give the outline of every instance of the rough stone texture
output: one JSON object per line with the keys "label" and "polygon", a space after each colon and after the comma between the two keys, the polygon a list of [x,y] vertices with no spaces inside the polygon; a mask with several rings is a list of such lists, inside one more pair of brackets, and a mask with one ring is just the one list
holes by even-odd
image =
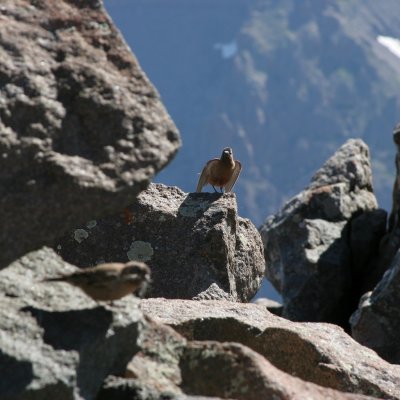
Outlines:
{"label": "rough stone texture", "polygon": [[263,356],[276,367],[283,371],[306,381],[345,392],[357,393],[387,399],[400,399],[400,366],[392,365],[383,360],[373,351],[357,343],[338,326],[322,323],[295,323],[271,314],[262,306],[254,304],[241,304],[222,301],[199,301],[156,299],[141,300],[141,309],[158,322],[170,325],[189,340],[213,340],[223,342],[237,342],[249,347]]}
{"label": "rough stone texture", "polygon": [[[180,398],[185,398],[180,386],[181,382],[179,358],[187,341],[169,327],[160,325],[144,317],[139,307],[139,301],[132,295],[111,304],[94,302],[78,289],[66,284],[41,282],[43,278],[61,273],[75,271],[75,267],[64,262],[50,249],[44,248],[25,256],[0,272],[0,399],[5,400],[90,400],[96,398],[111,376],[131,376],[130,380],[135,382],[138,393],[144,394],[143,399],[148,399],[147,394],[154,393],[154,399],[161,399],[163,394],[172,393]],[[132,374],[136,374],[137,379],[132,379]]]}
{"label": "rough stone texture", "polygon": [[[350,314],[356,307],[357,301],[352,298],[353,288],[358,283],[354,281],[351,248],[358,241],[350,239],[349,221],[363,212],[370,212],[378,207],[372,189],[372,180],[368,146],[363,141],[353,139],[346,142],[317,172],[306,189],[287,203],[280,212],[268,218],[260,228],[263,241],[266,264],[266,276],[282,295],[284,305],[283,316],[294,320],[305,321],[323,321],[337,323],[345,327]],[[374,249],[379,238],[371,234],[371,238],[363,237],[363,245],[370,249]],[[364,228],[368,230],[368,225],[364,224]]]}
{"label": "rough stone texture", "polygon": [[[242,345],[207,341],[201,342],[190,342],[171,328],[162,324],[143,314],[142,307],[134,296],[128,296],[112,304],[96,303],[78,289],[66,284],[42,282],[42,278],[77,269],[59,258],[51,249],[44,248],[25,256],[0,272],[0,399],[5,400],[108,400],[193,399],[214,396],[222,398],[244,399],[273,398],[285,400],[309,398],[318,399],[361,399],[365,397],[341,393],[304,381],[279,370],[260,355]],[[216,301],[189,301],[201,309],[207,304],[229,304],[231,314],[238,303]],[[247,326],[247,335],[255,332],[254,327]],[[361,358],[364,368],[371,367]],[[143,302],[146,309],[153,303]],[[155,311],[160,311],[156,300]],[[171,312],[167,306],[167,315]],[[388,389],[391,384],[389,377]]]}
{"label": "rough stone texture", "polygon": [[327,398],[332,399],[361,399],[366,397],[346,394],[302,381],[279,370],[258,354],[242,345],[234,343],[221,343],[208,341],[198,342],[189,342],[170,328],[148,320],[146,326],[140,334],[141,351],[137,353],[129,364],[124,378],[110,377],[106,380],[97,400],[125,400],[190,399],[199,396],[208,396],[202,398],[226,398],[250,400],[263,398],[286,399],[302,399],[306,398],[319,399]]}
{"label": "rough stone texture", "polygon": [[96,400],[220,400],[216,397],[194,396],[169,392],[161,393],[152,388],[143,388],[142,385],[135,380],[112,376],[110,376],[106,381],[100,393],[96,398]]}
{"label": "rough stone texture", "polygon": [[123,374],[130,359],[140,349],[137,343],[138,333],[144,318],[138,306],[138,300],[131,296],[114,303],[114,306],[97,304],[78,289],[62,283],[44,283],[40,281],[45,277],[57,273],[76,270],[76,268],[65,263],[51,250],[46,248],[26,255],[0,272],[0,366],[1,371],[0,388],[0,396],[1,400],[93,399],[103,383],[104,378],[111,374]]}
{"label": "rough stone texture", "polygon": [[382,279],[372,292],[368,292],[361,298],[358,310],[353,315],[351,319],[352,331],[353,337],[362,344],[373,349],[382,357],[390,362],[400,364],[400,344],[399,340],[400,324],[400,315],[399,311],[400,297],[400,252],[398,252],[393,261],[391,267],[387,270]]}
{"label": "rough stone texture", "polygon": [[57,237],[88,219],[115,213],[134,199],[138,192],[145,188],[154,174],[170,161],[180,144],[178,132],[161,103],[159,97],[98,0],[83,1],[77,0],[2,0],[0,6],[0,260],[0,266],[4,266],[29,251],[51,242]]}
{"label": "rough stone texture", "polygon": [[229,298],[236,301],[249,301],[259,289],[264,272],[265,264],[261,239],[257,230],[249,220],[239,217],[237,213],[236,199],[234,194],[184,193],[180,189],[159,184],[151,184],[148,189],[142,192],[130,207],[126,209],[124,214],[90,222],[83,226],[77,226],[74,232],[58,241],[56,248],[63,258],[75,265],[84,266],[93,265],[99,262],[116,261],[126,262],[129,258],[144,261],[152,268],[152,283],[148,292],[148,297],[187,298]]}
{"label": "rough stone texture", "polygon": [[234,301],[234,298],[230,295],[221,289],[217,284],[213,283],[204,291],[193,297],[193,300],[225,300]]}
{"label": "rough stone texture", "polygon": [[200,393],[204,395],[218,396],[224,398],[231,398],[239,400],[249,400],[272,399],[281,400],[296,399],[300,400],[307,399],[372,399],[368,397],[343,393],[300,380],[281,371],[257,353],[242,345],[235,343],[223,343],[207,342],[190,342],[184,351],[181,359],[182,385],[186,393]]}
{"label": "rough stone texture", "polygon": [[158,324],[147,318],[146,325],[141,331],[139,340],[141,344],[141,351],[135,355],[128,365],[124,377],[134,379],[141,388],[147,392],[156,391],[159,393],[168,393],[183,394],[180,388],[181,382],[180,359],[187,342],[184,338],[169,327]]}
{"label": "rough stone texture", "polygon": [[141,349],[133,358],[129,363],[123,377],[109,376],[105,381],[102,389],[95,400],[110,400],[114,399],[119,400],[145,400],[174,399],[178,400],[201,399],[204,397],[192,396],[186,395],[181,389],[182,381],[181,370],[182,368],[181,359],[188,344],[187,340],[167,326],[156,323],[147,317],[146,323],[142,328],[139,334],[138,342],[140,343]]}

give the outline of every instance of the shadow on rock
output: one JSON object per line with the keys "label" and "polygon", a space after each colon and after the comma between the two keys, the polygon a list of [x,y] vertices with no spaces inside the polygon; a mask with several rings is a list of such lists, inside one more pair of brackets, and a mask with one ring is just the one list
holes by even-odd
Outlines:
{"label": "shadow on rock", "polygon": [[17,360],[0,350],[0,372],[1,376],[0,383],[0,393],[5,397],[13,394],[16,386],[22,391],[30,384],[34,377],[33,370],[33,365],[29,362],[21,360]]}
{"label": "shadow on rock", "polygon": [[193,217],[197,217],[199,218],[204,215],[204,214],[214,202],[218,201],[223,195],[222,193],[189,193],[183,201],[178,208],[178,214],[184,217],[188,216]]}
{"label": "shadow on rock", "polygon": [[58,312],[42,310],[31,306],[28,306],[21,309],[22,312],[29,312],[36,320],[39,326],[44,329],[43,337],[43,341],[57,350],[75,350],[80,351],[100,338],[104,338],[113,321],[113,316],[112,312],[100,306],[92,309],[88,309],[65,311]]}

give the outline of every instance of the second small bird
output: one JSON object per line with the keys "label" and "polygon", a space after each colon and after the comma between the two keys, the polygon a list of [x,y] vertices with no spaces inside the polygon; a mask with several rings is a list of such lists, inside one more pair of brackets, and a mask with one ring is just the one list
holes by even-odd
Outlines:
{"label": "second small bird", "polygon": [[150,270],[148,266],[142,262],[135,261],[131,261],[125,264],[121,263],[109,263],[101,264],[95,267],[89,268],[67,275],[59,277],[46,279],[47,282],[65,282],[80,288],[84,292],[95,301],[111,301],[119,299],[142,287],[147,282],[150,280]]}
{"label": "second small bird", "polygon": [[233,153],[231,148],[228,147],[223,149],[220,159],[215,159],[209,160],[203,169],[198,182],[196,192],[201,192],[203,187],[209,183],[214,189],[216,192],[215,186],[219,187],[222,193],[222,187],[226,193],[231,191],[238,178],[242,168],[241,163],[233,158]]}

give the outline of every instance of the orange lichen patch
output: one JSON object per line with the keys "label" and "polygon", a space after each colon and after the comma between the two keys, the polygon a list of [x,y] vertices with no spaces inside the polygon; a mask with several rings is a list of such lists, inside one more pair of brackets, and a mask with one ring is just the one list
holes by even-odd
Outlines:
{"label": "orange lichen patch", "polygon": [[312,194],[330,193],[332,192],[332,185],[327,185],[323,186],[316,188],[312,190]]}
{"label": "orange lichen patch", "polygon": [[306,191],[306,202],[308,203],[316,196],[321,195],[325,195],[323,194],[329,195],[331,194],[333,189],[332,185],[325,185],[320,187]]}
{"label": "orange lichen patch", "polygon": [[124,218],[125,222],[127,225],[131,225],[134,219],[134,214],[127,208],[125,208],[124,211]]}
{"label": "orange lichen patch", "polygon": [[310,190],[311,191],[307,191],[307,202],[310,202],[312,198],[316,195],[327,194],[331,194],[332,192],[332,185],[326,185]]}

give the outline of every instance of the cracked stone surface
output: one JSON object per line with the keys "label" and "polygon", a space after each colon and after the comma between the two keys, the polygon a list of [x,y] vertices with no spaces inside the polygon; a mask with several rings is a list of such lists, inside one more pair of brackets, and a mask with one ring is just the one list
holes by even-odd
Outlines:
{"label": "cracked stone surface", "polygon": [[[125,262],[131,259],[145,261],[152,269],[152,283],[147,294],[150,297],[214,299],[230,299],[234,301],[250,301],[260,287],[265,267],[261,237],[253,224],[249,220],[238,216],[235,194],[186,193],[175,187],[171,187],[160,184],[150,184],[129,207],[119,214],[80,226],[59,240],[55,248],[63,258],[75,265],[84,266],[94,265],[100,262],[117,261]],[[76,233],[79,229],[87,232],[87,237],[77,240]]]}
{"label": "cracked stone surface", "polygon": [[344,392],[348,392],[386,399],[400,399],[400,366],[390,364],[381,358],[372,350],[359,344],[337,326],[324,323],[306,323],[292,322],[274,315],[267,311],[263,305],[234,303],[226,301],[200,301],[161,299],[147,299],[141,301],[141,309],[156,321],[170,326],[189,340],[228,342],[237,342],[250,348],[266,358],[274,366],[287,373],[303,380]]}

